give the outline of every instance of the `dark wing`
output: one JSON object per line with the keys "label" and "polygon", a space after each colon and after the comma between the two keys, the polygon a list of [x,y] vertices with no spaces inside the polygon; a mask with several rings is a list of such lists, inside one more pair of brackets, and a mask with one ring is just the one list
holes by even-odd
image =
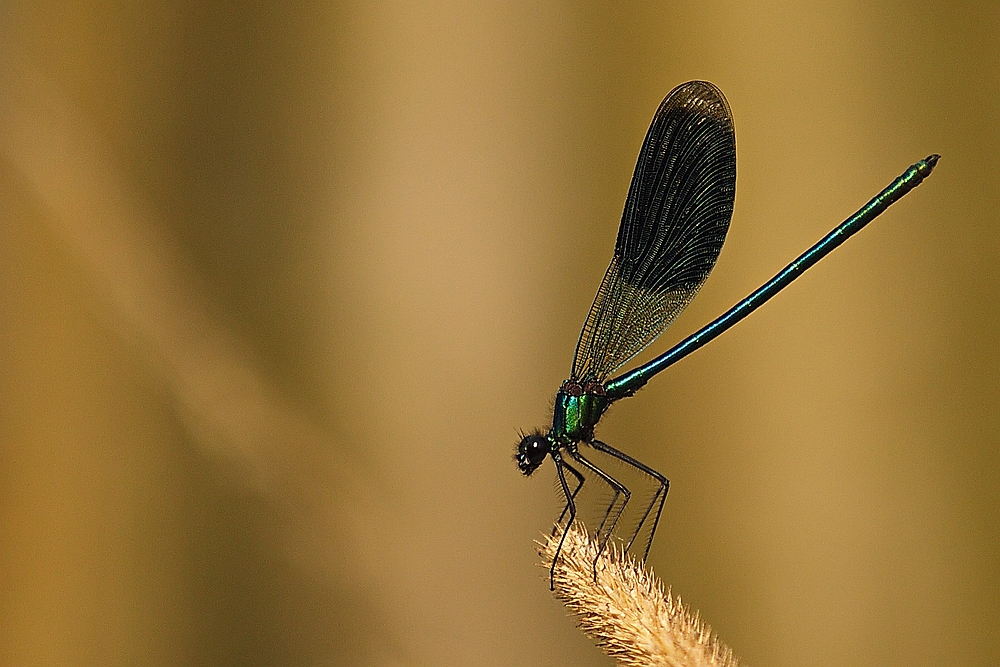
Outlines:
{"label": "dark wing", "polygon": [[603,381],[661,334],[695,296],[712,269],[724,243],[733,210],[736,175],[735,136],[729,107],[720,89],[708,82],[694,81],[682,84],[669,93],[658,108],[642,146],[628,194],[612,260],[585,323],[576,349],[571,378]]}

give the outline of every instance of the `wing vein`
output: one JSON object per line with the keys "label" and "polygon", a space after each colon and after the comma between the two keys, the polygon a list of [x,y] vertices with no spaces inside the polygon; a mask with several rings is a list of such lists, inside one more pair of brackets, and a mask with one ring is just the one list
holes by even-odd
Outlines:
{"label": "wing vein", "polygon": [[641,148],[626,201],[613,256],[580,335],[573,364],[572,378],[602,381],[659,336],[693,298],[707,278],[721,250],[731,218],[735,193],[735,138],[729,106],[721,92],[711,83],[695,81],[678,86],[665,98],[657,110]]}

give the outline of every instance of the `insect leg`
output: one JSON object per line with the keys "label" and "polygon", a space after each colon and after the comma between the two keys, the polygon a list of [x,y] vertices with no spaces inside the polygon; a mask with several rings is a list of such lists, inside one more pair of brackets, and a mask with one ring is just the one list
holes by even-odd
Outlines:
{"label": "insect leg", "polygon": [[[563,513],[564,515],[568,509],[569,514],[566,525],[552,560],[552,564],[550,570],[550,590],[554,590],[554,575],[556,564],[560,554],[568,532],[574,521],[576,516],[576,506],[574,500],[576,492],[571,493],[565,476],[564,469],[568,467],[558,452],[553,452],[552,457],[555,465],[558,478],[567,501],[567,506]],[[578,471],[573,470],[575,475],[579,475]],[[582,480],[581,482],[576,491],[582,486]]]}
{"label": "insect leg", "polygon": [[569,497],[570,499],[564,509],[557,521],[557,524],[561,524],[570,507],[570,503],[574,501],[578,493],[581,489],[584,483],[584,478],[578,471],[563,460],[562,465],[564,469],[570,472],[577,480],[577,485]]}
{"label": "insect leg", "polygon": [[[630,498],[630,490],[613,477],[588,460],[574,448],[568,451],[573,459],[590,470],[604,480],[614,490],[614,496],[605,513],[600,526],[597,531],[596,537],[598,544],[597,558],[599,558],[607,544]],[[619,497],[624,497],[619,508],[614,512]],[[597,559],[594,561],[594,575],[596,580],[596,573]]]}
{"label": "insect leg", "polygon": [[594,448],[627,464],[654,478],[659,485],[628,543],[629,549],[641,531],[655,505],[656,511],[642,557],[644,561],[648,554],[662,511],[669,488],[669,481],[660,473],[630,456],[596,439],[589,443]]}

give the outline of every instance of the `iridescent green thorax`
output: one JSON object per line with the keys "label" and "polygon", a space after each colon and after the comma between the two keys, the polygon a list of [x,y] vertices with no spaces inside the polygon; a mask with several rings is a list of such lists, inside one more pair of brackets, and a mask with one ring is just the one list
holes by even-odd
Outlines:
{"label": "iridescent green thorax", "polygon": [[556,395],[552,429],[548,436],[561,445],[589,440],[593,434],[593,429],[611,402],[607,396],[603,385],[598,382],[580,382],[573,380],[566,380]]}

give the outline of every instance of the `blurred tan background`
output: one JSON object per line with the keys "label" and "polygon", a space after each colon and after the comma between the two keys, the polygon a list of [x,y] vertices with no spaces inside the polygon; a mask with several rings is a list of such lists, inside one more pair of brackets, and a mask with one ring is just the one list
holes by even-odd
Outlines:
{"label": "blurred tan background", "polygon": [[729,240],[704,291],[644,360],[730,307],[925,154],[944,155],[933,177],[766,307],[608,413],[599,434],[668,475],[673,484],[650,563],[751,666],[986,665],[1000,653],[1000,418],[998,159],[1000,152],[1000,6],[989,3],[832,2],[816,3],[243,3],[7,2],[0,14],[0,665],[609,665],[551,597],[531,544],[559,513],[551,463],[525,481],[510,460],[519,429],[548,426],[552,396],[567,373],[580,326],[608,261],[637,151],[656,104],[675,84],[698,77],[718,84],[728,96],[738,128],[738,196]]}

